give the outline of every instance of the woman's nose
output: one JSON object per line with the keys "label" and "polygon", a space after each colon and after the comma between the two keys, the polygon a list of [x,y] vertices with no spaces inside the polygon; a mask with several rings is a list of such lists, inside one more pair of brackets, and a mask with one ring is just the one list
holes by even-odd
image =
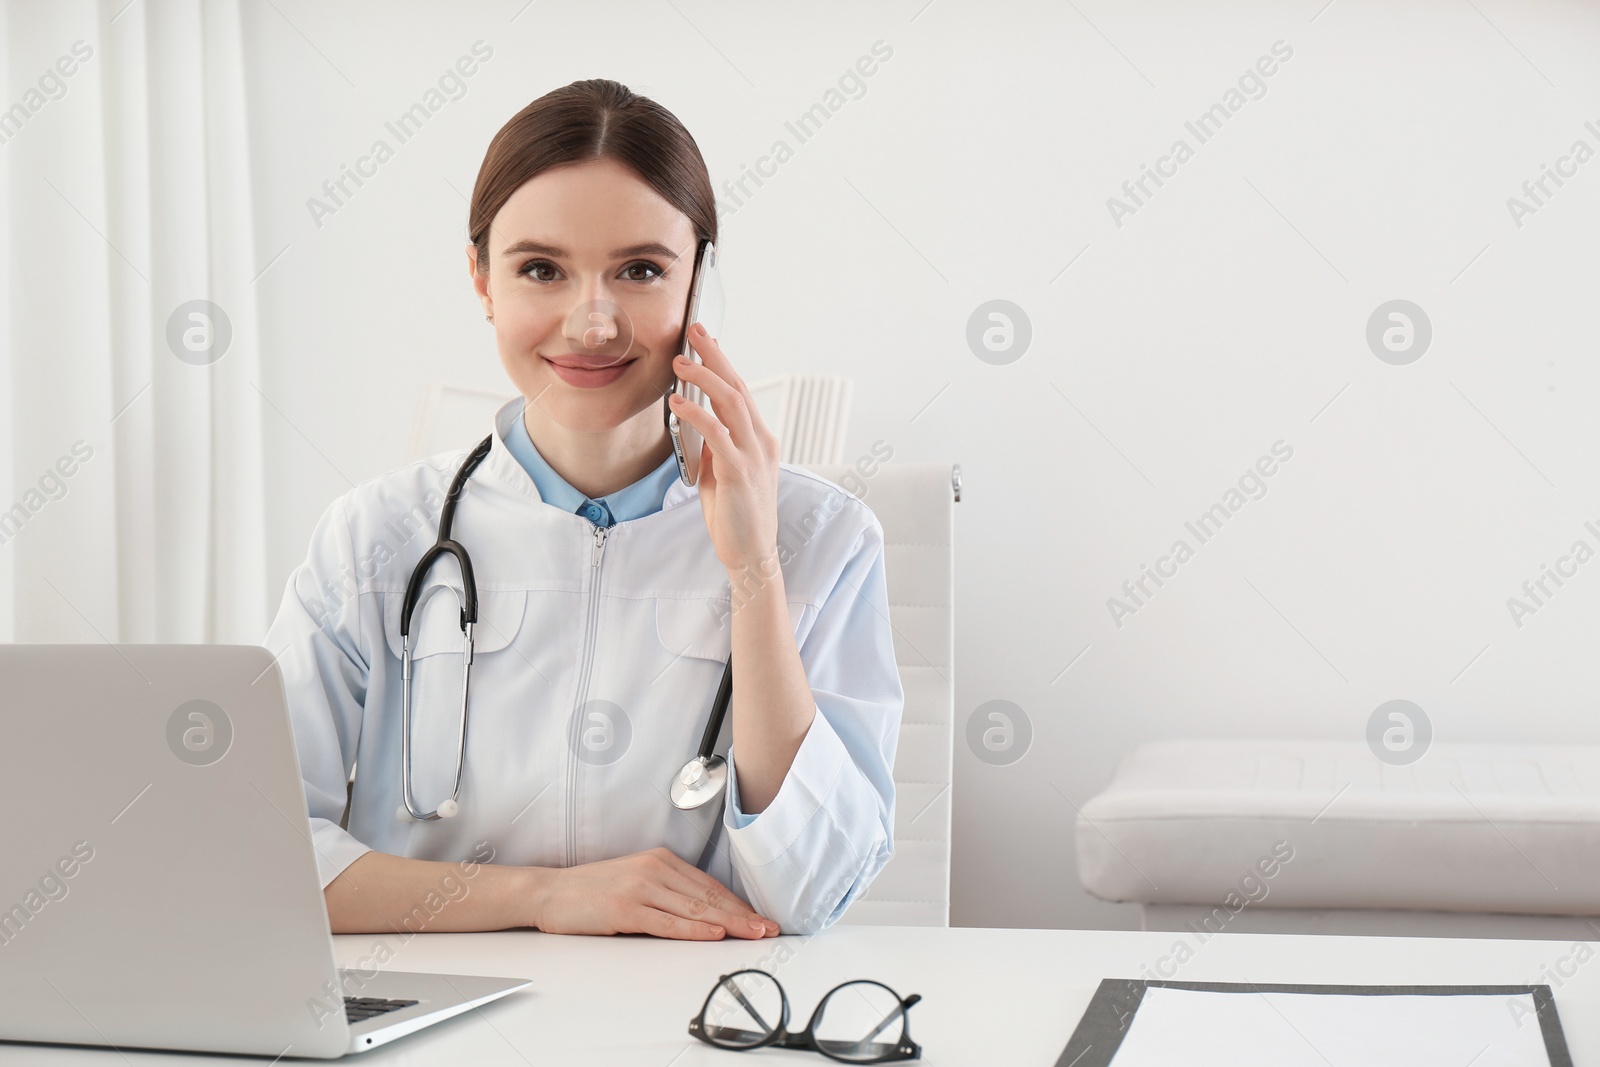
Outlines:
{"label": "woman's nose", "polygon": [[565,332],[570,346],[575,352],[596,352],[614,349],[617,345],[631,346],[633,333],[631,323],[625,310],[601,290],[588,289],[580,301],[567,315]]}
{"label": "woman's nose", "polygon": [[577,324],[580,328],[579,342],[587,349],[602,349],[619,334],[615,316],[592,306],[586,310],[582,321]]}

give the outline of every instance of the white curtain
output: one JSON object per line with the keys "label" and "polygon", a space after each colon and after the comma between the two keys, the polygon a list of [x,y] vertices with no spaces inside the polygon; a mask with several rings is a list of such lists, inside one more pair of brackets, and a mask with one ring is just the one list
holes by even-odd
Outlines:
{"label": "white curtain", "polygon": [[46,3],[8,1],[0,12],[5,92],[0,104],[0,219],[6,311],[0,346],[0,640],[258,643],[271,619],[264,558],[264,501],[255,284],[266,263],[254,245],[240,10],[237,0],[122,0]]}

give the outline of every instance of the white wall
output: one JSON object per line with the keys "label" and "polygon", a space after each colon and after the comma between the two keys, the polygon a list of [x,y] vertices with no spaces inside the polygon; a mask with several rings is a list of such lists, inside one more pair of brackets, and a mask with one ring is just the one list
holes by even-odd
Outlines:
{"label": "white wall", "polygon": [[[9,560],[0,563],[0,641],[10,642],[16,639],[15,613],[12,606],[15,598],[14,567]],[[15,402],[9,369],[12,358],[11,329],[0,329],[0,367],[8,368],[6,373],[0,373],[0,416],[8,427],[13,424]],[[0,433],[0,499],[7,508],[14,499],[13,451],[9,433]],[[7,254],[0,256],[0,292],[9,293],[12,289],[10,211],[0,210],[0,248],[7,249]],[[10,48],[0,48],[0,85],[11,85]],[[0,167],[0,200],[8,204],[11,196],[9,168]],[[10,15],[7,7],[0,5],[0,39],[11,41]]]}
{"label": "white wall", "polygon": [[[1600,9],[1574,3],[1015,3],[834,3],[773,12],[725,2],[574,4],[336,5],[280,0],[247,11],[260,255],[263,347],[272,500],[269,577],[280,590],[318,514],[338,492],[401,463],[420,388],[433,380],[508,389],[464,269],[466,202],[489,137],[528,100],[579,77],[612,76],[670,107],[694,133],[719,184],[753,163],[879,39],[894,50],[865,87],[725,221],[726,346],[748,378],[804,369],[855,377],[850,456],[884,438],[902,461],[960,462],[966,483],[958,515],[957,719],[998,698],[1023,707],[1035,734],[1024,759],[1003,767],[981,763],[958,737],[953,921],[961,925],[1114,926],[1134,924],[1132,909],[1093,902],[1076,886],[1072,811],[1107,782],[1117,755],[1141,739],[1180,735],[1362,737],[1371,710],[1393,696],[1420,703],[1441,739],[1595,739],[1600,561],[1589,563],[1519,628],[1505,601],[1600,521],[1597,332],[1600,160],[1586,164],[1518,227],[1506,201],[1580,139],[1600,150]],[[319,229],[305,201],[359,156],[477,40],[494,49],[467,88]],[[1410,366],[1380,362],[1364,339],[1369,314],[1396,297],[1420,304],[1433,324],[1432,347]],[[992,298],[1015,302],[1031,320],[1032,346],[1008,366],[980,361],[965,342],[969,315]],[[1183,529],[1281,439],[1294,454],[1206,545]],[[1293,53],[1204,145],[1184,128],[1281,40]],[[1114,623],[1106,600],[1183,536],[1197,551],[1138,613]],[[1196,152],[1119,227],[1106,202],[1182,136]]]}

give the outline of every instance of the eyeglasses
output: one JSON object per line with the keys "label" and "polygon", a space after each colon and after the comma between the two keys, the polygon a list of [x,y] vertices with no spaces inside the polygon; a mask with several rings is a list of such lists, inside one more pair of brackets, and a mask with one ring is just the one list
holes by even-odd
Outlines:
{"label": "eyeglasses", "polygon": [[721,976],[696,1017],[689,1024],[689,1034],[718,1048],[746,1050],[770,1046],[815,1051],[836,1060],[855,1064],[918,1059],[922,1048],[910,1039],[907,1010],[922,998],[917,993],[904,998],[882,983],[866,980],[849,981],[833,988],[821,999],[803,1032],[788,1032],[789,1002],[776,977],[760,969],[745,969]]}

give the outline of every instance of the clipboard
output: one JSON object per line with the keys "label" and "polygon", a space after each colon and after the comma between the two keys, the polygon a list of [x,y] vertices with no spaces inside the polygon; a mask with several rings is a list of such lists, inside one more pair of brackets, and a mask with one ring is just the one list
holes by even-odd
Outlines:
{"label": "clipboard", "polygon": [[1381,986],[1253,983],[1245,982],[1194,982],[1103,978],[1059,1059],[1055,1067],[1110,1067],[1128,1035],[1141,1005],[1151,989],[1189,990],[1212,993],[1250,994],[1275,993],[1328,994],[1350,996],[1506,996],[1531,995],[1545,1052],[1550,1067],[1573,1067],[1551,989],[1548,985],[1423,985]]}

